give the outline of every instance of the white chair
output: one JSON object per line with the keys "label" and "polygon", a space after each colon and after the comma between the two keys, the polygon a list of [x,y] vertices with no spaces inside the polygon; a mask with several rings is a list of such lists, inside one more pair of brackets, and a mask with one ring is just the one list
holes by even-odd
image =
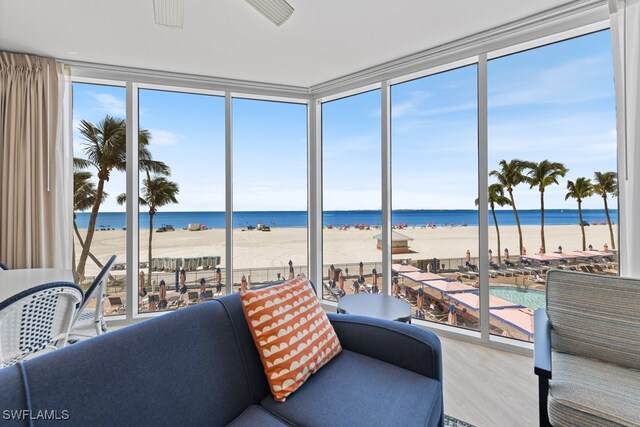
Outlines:
{"label": "white chair", "polygon": [[54,282],[37,286],[22,292],[0,303],[0,368],[12,365],[19,361],[45,349],[53,350],[66,344],[70,328],[83,296],[82,290],[72,282]]}
{"label": "white chair", "polygon": [[[104,310],[104,304],[106,297],[106,287],[110,271],[115,261],[116,257],[114,254],[107,262],[85,294],[81,305],[72,324],[71,331],[92,326],[96,329],[96,335],[100,335],[108,330],[107,329],[103,314]],[[93,300],[95,300],[95,307],[90,307],[89,304]],[[74,332],[73,335],[79,335]]]}

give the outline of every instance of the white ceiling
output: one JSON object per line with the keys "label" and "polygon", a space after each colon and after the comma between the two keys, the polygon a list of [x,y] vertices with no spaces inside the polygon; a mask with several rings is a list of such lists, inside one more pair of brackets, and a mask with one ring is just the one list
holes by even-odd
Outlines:
{"label": "white ceiling", "polygon": [[307,87],[489,29],[571,2],[567,0],[439,0],[288,0],[295,10],[292,17],[280,27],[275,26],[243,0],[185,0],[184,29],[159,26],[154,23],[152,0],[0,0],[0,50],[32,53],[61,59],[236,79]]}

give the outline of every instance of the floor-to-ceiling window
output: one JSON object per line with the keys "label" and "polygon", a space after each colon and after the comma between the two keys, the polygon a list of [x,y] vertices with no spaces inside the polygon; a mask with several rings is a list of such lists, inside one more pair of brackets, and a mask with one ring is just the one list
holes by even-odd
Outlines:
{"label": "floor-to-ceiling window", "polygon": [[169,310],[206,301],[225,293],[224,257],[225,253],[225,119],[224,97],[199,94],[140,88],[139,93],[139,236],[139,262],[138,279],[139,311]]}
{"label": "floor-to-ceiling window", "polygon": [[487,254],[478,254],[478,194],[477,93],[477,65],[470,65],[394,85],[391,90],[392,170],[392,293],[411,304],[414,317],[475,329],[479,327],[479,268],[485,268]]}
{"label": "floor-to-ceiling window", "polygon": [[233,112],[233,280],[234,290],[240,289],[244,281],[247,287],[283,280],[301,274],[308,274],[307,263],[307,105],[302,104],[234,98],[232,104]]}
{"label": "floor-to-ceiling window", "polygon": [[81,286],[87,289],[108,259],[115,254],[117,258],[107,285],[107,301],[105,305],[105,314],[123,314],[126,301],[126,221],[125,208],[117,203],[117,195],[126,191],[125,171],[126,167],[125,101],[126,94],[125,87],[75,82],[73,86],[73,109],[74,193],[73,197],[74,225],[73,269],[77,273]]}
{"label": "floor-to-ceiling window", "polygon": [[[615,116],[612,65],[608,30],[504,56],[488,55],[489,205],[476,207],[479,161],[485,153],[478,153],[477,65],[473,64],[394,84],[391,88],[391,188],[382,187],[381,90],[374,90],[321,103],[322,179],[316,190],[322,191],[323,246],[322,251],[323,296],[329,299],[360,291],[389,293],[408,300],[416,317],[478,329],[479,275],[485,267],[489,277],[491,333],[527,340],[532,340],[531,310],[544,304],[544,279],[547,268],[554,267],[616,275],[617,226]],[[164,164],[154,170],[142,163],[139,174],[140,194],[139,264],[133,277],[144,278],[140,310],[160,310],[160,280],[165,281],[168,308],[191,304],[222,294],[228,281],[237,290],[244,280],[248,286],[281,280],[307,271],[307,105],[234,97],[232,101],[232,166],[233,230],[225,230],[225,158],[224,99],[217,96],[171,92],[148,88],[139,92],[139,127],[151,160]],[[74,266],[90,281],[111,253],[118,256],[109,287],[108,312],[121,313],[126,302],[125,211],[117,197],[126,191],[123,158],[106,167],[89,162],[91,145],[100,144],[101,132],[81,132],[82,119],[99,129],[103,122],[122,122],[120,135],[112,139],[124,141],[125,87],[74,83],[74,155],[86,160],[77,164],[75,211],[80,240],[76,237]],[[391,192],[392,256],[392,283],[382,283],[382,194]],[[156,180],[174,193],[150,210],[150,187]],[[233,275],[225,272],[225,233],[233,234]],[[96,217],[91,222],[92,197],[103,185],[104,195]],[[478,230],[478,208],[488,215],[489,229]],[[479,233],[488,232],[489,247],[479,251],[478,243]]]}
{"label": "floor-to-ceiling window", "polygon": [[488,67],[489,143],[488,147],[490,195],[504,202],[496,207],[497,226],[490,215],[490,247],[493,251],[491,295],[518,304],[516,308],[500,308],[498,303],[491,310],[491,332],[531,341],[533,329],[532,310],[545,306],[545,272],[551,267],[606,274],[617,274],[616,252],[617,238],[615,99],[609,30],[587,35],[489,60]]}
{"label": "floor-to-ceiling window", "polygon": [[339,295],[350,294],[365,291],[384,291],[386,284],[381,283],[381,226],[382,222],[381,203],[381,114],[380,89],[322,103],[322,157],[323,249],[323,296],[334,301]]}

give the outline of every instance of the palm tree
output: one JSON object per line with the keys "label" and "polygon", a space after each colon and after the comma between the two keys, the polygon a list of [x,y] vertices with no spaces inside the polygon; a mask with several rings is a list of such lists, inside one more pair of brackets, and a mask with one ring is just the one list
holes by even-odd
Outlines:
{"label": "palm tree", "polygon": [[[502,262],[501,261],[501,250],[500,235],[498,223],[497,218],[495,212],[495,206],[497,205],[501,207],[508,205],[512,205],[510,199],[504,196],[504,189],[501,184],[491,184],[488,188],[488,201],[492,214],[494,222],[496,229],[497,237],[498,263]],[[479,199],[475,199],[475,205],[477,206],[479,203]]]}
{"label": "palm tree", "polygon": [[617,182],[617,174],[614,172],[595,172],[594,177],[595,183],[593,187],[594,193],[599,195],[603,198],[606,216],[610,232],[611,244],[611,248],[615,249],[614,235],[611,221],[608,209],[607,195],[610,195],[616,198],[618,189]]}
{"label": "palm tree", "polygon": [[[77,272],[83,278],[86,263],[95,230],[95,225],[100,205],[103,199],[104,185],[109,179],[111,170],[126,171],[126,120],[107,115],[104,119],[94,125],[84,120],[80,123],[79,130],[85,141],[83,149],[86,159],[74,158],[74,164],[77,169],[86,169],[92,166],[96,168],[98,180],[95,199],[92,207],[84,246],[77,267]],[[159,173],[169,173],[169,167],[162,162],[152,160],[151,154],[147,148],[151,136],[147,130],[139,129],[139,166],[143,170]]]}
{"label": "palm tree", "polygon": [[512,207],[518,231],[519,239],[519,254],[522,254],[523,242],[522,232],[518,214],[513,194],[513,189],[525,180],[523,173],[525,162],[518,159],[512,159],[511,161],[501,160],[499,163],[501,170],[493,170],[488,174],[497,178],[499,184],[509,193],[510,204]]}
{"label": "palm tree", "polygon": [[551,162],[547,160],[543,160],[541,163],[530,162],[526,162],[525,166],[528,170],[525,180],[530,186],[530,188],[537,186],[540,193],[541,215],[541,246],[546,251],[544,228],[544,194],[546,187],[547,187],[553,184],[558,184],[558,177],[564,177],[568,171],[564,164],[557,162]]}
{"label": "palm tree", "polygon": [[[76,218],[77,219],[76,212],[86,210],[92,207],[95,202],[96,192],[95,182],[91,181],[92,175],[89,171],[74,171],[74,182],[73,205],[73,224],[75,233],[83,249],[85,244],[77,226]],[[102,265],[90,251],[89,255],[96,264],[102,269]],[[75,244],[72,249],[73,251],[73,267],[75,272]],[[108,195],[106,192],[103,192],[102,203]]]}
{"label": "palm tree", "polygon": [[[179,187],[177,183],[167,180],[165,176],[157,175],[151,177],[147,171],[147,178],[143,180],[142,193],[142,197],[139,197],[139,204],[149,207],[149,228],[148,251],[148,273],[147,278],[151,279],[152,257],[153,218],[159,208],[172,203],[178,203],[176,197],[179,192]],[[126,194],[122,193],[117,198],[117,202],[123,205],[126,201]]]}
{"label": "palm tree", "polygon": [[567,187],[568,191],[564,199],[575,198],[578,203],[579,218],[582,236],[582,250],[586,251],[586,240],[581,205],[584,198],[589,197],[593,195],[593,186],[590,179],[580,177],[574,182],[570,180],[567,183]]}

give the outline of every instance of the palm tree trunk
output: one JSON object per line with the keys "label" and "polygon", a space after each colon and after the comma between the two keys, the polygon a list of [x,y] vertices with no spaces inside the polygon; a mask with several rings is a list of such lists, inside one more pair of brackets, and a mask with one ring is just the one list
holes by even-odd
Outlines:
{"label": "palm tree trunk", "polygon": [[522,232],[518,214],[517,211],[514,198],[513,196],[512,189],[508,189],[507,191],[508,191],[510,198],[511,203],[515,218],[518,231],[519,239],[519,248],[518,252],[521,256],[522,254],[523,242]]}
{"label": "palm tree trunk", "polygon": [[[149,217],[149,228],[148,251],[148,275],[147,273],[148,280],[151,285],[152,282],[151,278],[152,260],[152,247],[153,225],[153,215],[150,210]],[[153,286],[152,289],[153,291]]]}
{"label": "palm tree trunk", "polygon": [[501,262],[501,249],[500,236],[498,224],[494,206],[491,207],[491,208],[495,226],[497,235],[498,260],[499,265]]}
{"label": "palm tree trunk", "polygon": [[[74,218],[74,230],[77,238],[78,238],[80,244],[84,249],[84,242],[82,238]],[[101,269],[103,268],[103,264],[89,251],[89,257],[95,262],[97,266]],[[73,248],[74,250],[74,256],[75,258],[75,244]],[[77,271],[75,267],[74,266],[74,271]],[[74,263],[75,263],[75,259],[74,258]]]}
{"label": "palm tree trunk", "polygon": [[609,228],[611,241],[611,249],[615,249],[614,235],[611,221],[608,209],[608,205],[606,197],[606,193],[603,197],[605,209],[605,212]]}
{"label": "palm tree trunk", "polygon": [[[77,271],[76,266],[76,262],[75,245],[75,241],[74,243],[72,239],[72,271],[75,272]],[[79,234],[76,222],[76,214],[77,213],[73,212],[73,224],[77,234]]]}
{"label": "palm tree trunk", "polygon": [[77,271],[81,278],[84,278],[85,268],[87,259],[95,230],[95,225],[104,190],[104,179],[99,178],[96,191],[95,202],[92,208],[88,226],[87,233],[82,252],[78,264]]}
{"label": "palm tree trunk", "polygon": [[585,251],[586,249],[586,240],[582,214],[581,205],[581,201],[582,200],[578,199],[578,203],[579,217],[580,224],[582,236],[582,250]]}
{"label": "palm tree trunk", "polygon": [[541,212],[541,245],[545,252],[546,253],[545,235],[544,230],[544,190],[540,191]]}

